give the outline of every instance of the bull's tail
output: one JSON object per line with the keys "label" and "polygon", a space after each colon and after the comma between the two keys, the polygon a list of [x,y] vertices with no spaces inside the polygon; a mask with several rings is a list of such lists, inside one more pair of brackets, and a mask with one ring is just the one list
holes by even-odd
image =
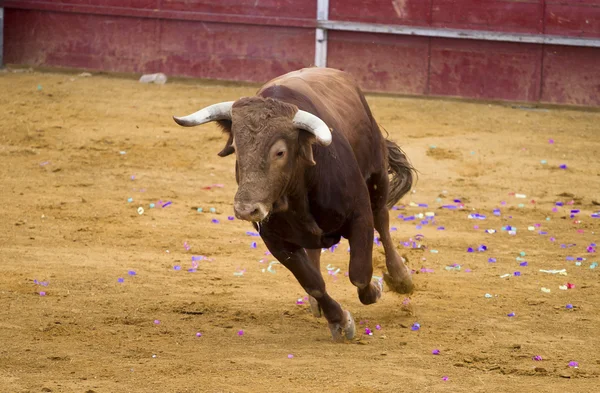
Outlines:
{"label": "bull's tail", "polygon": [[414,181],[417,177],[417,172],[408,160],[405,154],[395,142],[386,139],[385,141],[388,153],[388,172],[391,176],[387,204],[388,209],[393,207],[406,193],[410,191]]}

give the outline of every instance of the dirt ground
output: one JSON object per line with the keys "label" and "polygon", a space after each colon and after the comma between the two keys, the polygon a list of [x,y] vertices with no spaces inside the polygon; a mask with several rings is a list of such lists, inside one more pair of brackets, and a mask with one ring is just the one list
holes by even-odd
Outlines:
{"label": "dirt ground", "polygon": [[[363,307],[347,277],[347,243],[322,255],[323,272],[331,295],[354,314],[359,329],[356,341],[335,345],[323,319],[314,319],[306,304],[296,304],[305,295],[291,274],[271,260],[259,238],[245,234],[253,230],[248,223],[228,219],[235,191],[234,156],[218,158],[224,139],[213,124],[186,130],[176,125],[170,116],[187,114],[209,104],[254,94],[256,87],[215,85],[200,81],[170,82],[163,86],[139,84],[135,79],[71,74],[9,71],[0,74],[0,392],[597,392],[600,381],[600,341],[598,337],[600,290],[597,245],[600,241],[600,219],[591,216],[600,209],[600,112],[554,108],[534,110],[495,104],[368,96],[375,116],[395,140],[401,144],[420,173],[419,182],[392,213],[393,237],[415,273],[416,292],[409,298],[386,291],[378,304]],[[376,275],[380,275],[384,262],[382,248],[375,246]],[[425,224],[411,216],[433,212],[436,219]],[[567,276],[539,270],[566,269]],[[475,212],[486,219],[468,219]],[[570,282],[575,288],[559,289]]]}

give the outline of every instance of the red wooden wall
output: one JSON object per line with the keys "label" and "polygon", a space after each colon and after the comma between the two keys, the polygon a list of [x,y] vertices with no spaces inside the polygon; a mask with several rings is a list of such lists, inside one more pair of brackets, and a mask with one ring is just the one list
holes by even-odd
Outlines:
{"label": "red wooden wall", "polygon": [[[125,72],[163,72],[167,74],[231,80],[263,82],[282,73],[314,64],[317,0],[48,0],[8,1],[4,2],[5,12],[5,63],[74,67]],[[348,70],[354,74],[366,90],[423,95],[432,95],[600,106],[600,48],[594,48],[365,33],[332,30],[328,32],[328,66]],[[330,0],[329,20],[430,27],[600,38],[600,0]]]}

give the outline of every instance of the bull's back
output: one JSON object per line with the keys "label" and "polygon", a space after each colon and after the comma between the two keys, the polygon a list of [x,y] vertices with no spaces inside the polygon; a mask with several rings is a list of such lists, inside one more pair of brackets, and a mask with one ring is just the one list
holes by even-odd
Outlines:
{"label": "bull's back", "polygon": [[313,106],[312,111],[308,104],[304,108],[300,103],[299,108],[311,112],[320,117],[334,130],[334,140],[337,134],[341,134],[346,138],[353,150],[363,176],[367,177],[381,166],[382,158],[382,136],[372,117],[369,109],[358,85],[350,75],[338,70],[326,68],[306,68],[283,75],[268,82],[260,89],[259,94],[275,86],[283,86],[305,97]]}

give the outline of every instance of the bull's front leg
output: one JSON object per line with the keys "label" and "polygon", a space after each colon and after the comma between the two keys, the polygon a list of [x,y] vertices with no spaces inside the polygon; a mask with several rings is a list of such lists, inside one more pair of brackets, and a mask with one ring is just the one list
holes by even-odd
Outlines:
{"label": "bull's front leg", "polygon": [[366,305],[375,303],[381,297],[382,289],[381,282],[372,280],[373,273],[372,256],[374,232],[372,215],[370,211],[357,211],[349,224],[348,237],[350,248],[349,277],[352,284],[358,288],[358,295],[361,302]]}
{"label": "bull's front leg", "polygon": [[270,239],[266,235],[263,239],[268,249],[278,261],[291,271],[305,291],[318,302],[318,304],[328,322],[332,336],[335,341],[342,341],[353,338],[355,334],[355,326],[354,321],[351,315],[348,311],[344,311],[340,305],[326,292],[325,283],[319,269],[310,261],[305,249],[283,241]]}

